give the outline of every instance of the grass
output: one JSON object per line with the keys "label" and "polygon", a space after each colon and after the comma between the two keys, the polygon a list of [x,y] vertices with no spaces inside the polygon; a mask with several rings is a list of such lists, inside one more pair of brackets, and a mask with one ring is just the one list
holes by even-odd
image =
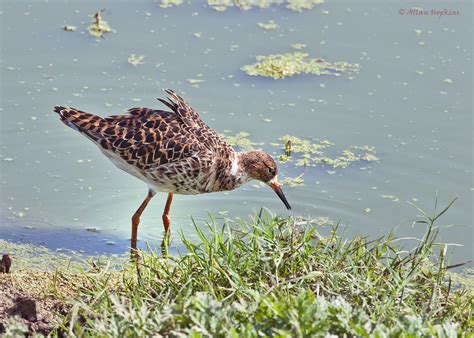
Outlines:
{"label": "grass", "polygon": [[[427,229],[413,250],[402,250],[393,234],[373,240],[362,238],[344,240],[336,225],[329,237],[321,237],[315,225],[297,223],[291,218],[279,218],[263,211],[250,222],[244,222],[238,227],[219,226],[212,220],[208,225],[208,235],[196,225],[197,241],[190,241],[180,234],[187,253],[166,257],[150,252],[142,253],[142,264],[138,275],[132,264],[123,263],[119,270],[106,264],[95,264],[93,269],[84,270],[72,276],[68,270],[57,270],[54,283],[67,283],[75,293],[74,301],[64,297],[72,306],[67,314],[60,319],[52,335],[68,334],[74,336],[191,336],[242,337],[273,336],[284,337],[325,336],[329,334],[341,336],[456,336],[474,332],[474,292],[472,287],[453,282],[446,257],[446,246],[436,242],[439,229],[437,222],[450,206],[430,216],[419,209],[423,217],[414,223]],[[55,295],[62,297],[60,288]]]}

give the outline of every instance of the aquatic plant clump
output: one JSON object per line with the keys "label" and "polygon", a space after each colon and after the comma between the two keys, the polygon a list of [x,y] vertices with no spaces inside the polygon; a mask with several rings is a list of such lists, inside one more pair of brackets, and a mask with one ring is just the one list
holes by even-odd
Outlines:
{"label": "aquatic plant clump", "polygon": [[[335,147],[335,143],[328,140],[306,140],[290,135],[285,135],[279,138],[279,142],[270,143],[271,146],[276,147],[284,153],[276,156],[277,160],[281,163],[292,162],[295,166],[304,167],[326,166],[334,169],[335,168],[345,169],[359,162],[376,162],[380,160],[376,155],[375,147],[366,145],[364,146],[351,145],[338,151],[329,152]],[[242,131],[235,134],[230,134],[227,130],[223,135],[228,143],[242,151],[252,150],[263,143],[255,143],[249,138],[250,134]],[[299,177],[295,179],[288,179],[287,184],[291,186],[295,186],[302,185],[304,181]]]}
{"label": "aquatic plant clump", "polygon": [[347,62],[339,61],[331,63],[319,58],[308,58],[308,53],[297,52],[292,53],[274,54],[266,56],[256,56],[257,62],[253,64],[243,66],[241,69],[247,74],[253,76],[270,77],[274,79],[281,79],[301,74],[322,75],[328,75],[339,76],[344,73],[358,73],[360,69],[359,64],[352,64]]}
{"label": "aquatic plant clump", "polygon": [[[284,163],[293,160],[296,166],[313,166],[323,164],[335,168],[346,168],[355,163],[360,161],[373,162],[380,160],[376,155],[375,148],[370,146],[358,146],[352,145],[340,151],[337,156],[327,156],[326,149],[336,144],[326,140],[315,141],[303,140],[297,137],[289,135],[285,135],[279,139],[284,142],[274,144],[286,152],[277,157],[279,161]],[[288,144],[291,144],[291,150],[290,155],[288,155]]]}
{"label": "aquatic plant clump", "polygon": [[286,177],[282,182],[283,185],[286,185],[290,187],[303,186],[304,184],[303,174],[300,175],[294,178]]}
{"label": "aquatic plant clump", "polygon": [[324,0],[208,0],[208,5],[215,10],[221,12],[225,10],[230,7],[237,7],[242,10],[248,10],[255,7],[258,8],[268,8],[273,5],[280,5],[285,4],[287,9],[295,11],[300,12],[311,9],[316,5],[324,3]]}
{"label": "aquatic plant clump", "polygon": [[94,14],[94,21],[88,28],[88,30],[89,34],[97,38],[102,38],[104,34],[111,32],[113,31],[106,21],[102,19],[101,12],[102,11],[99,11]]}
{"label": "aquatic plant clump", "polygon": [[127,62],[128,60],[128,64],[129,63],[135,67],[141,64],[144,64],[144,60],[145,56],[144,55],[140,55],[132,54],[128,57]]}
{"label": "aquatic plant clump", "polygon": [[178,6],[182,4],[183,2],[183,0],[161,0],[160,5],[160,7],[165,8],[173,7],[174,6]]}
{"label": "aquatic plant clump", "polygon": [[294,11],[301,12],[304,10],[308,10],[313,8],[315,6],[324,3],[324,0],[286,0],[287,8]]}
{"label": "aquatic plant clump", "polygon": [[200,84],[204,82],[204,80],[202,79],[197,79],[189,78],[191,79],[187,79],[187,82],[192,86],[198,88]]}
{"label": "aquatic plant clump", "polygon": [[294,43],[296,44],[292,44],[291,47],[295,49],[300,50],[306,48],[306,45],[301,43]]}
{"label": "aquatic plant clump", "polygon": [[257,25],[259,27],[266,30],[271,30],[279,28],[279,25],[274,22],[273,20],[269,20],[268,22],[258,22]]}
{"label": "aquatic plant clump", "polygon": [[256,149],[254,148],[260,144],[253,142],[249,139],[250,134],[246,132],[241,131],[233,135],[229,134],[225,134],[223,135],[226,140],[231,146],[239,148],[239,150],[244,151]]}

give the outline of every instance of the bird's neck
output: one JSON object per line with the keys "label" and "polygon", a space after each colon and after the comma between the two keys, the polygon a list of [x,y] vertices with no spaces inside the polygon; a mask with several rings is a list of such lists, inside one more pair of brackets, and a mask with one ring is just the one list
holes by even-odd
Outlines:
{"label": "bird's neck", "polygon": [[245,169],[246,167],[245,165],[247,157],[247,153],[245,152],[236,152],[233,157],[229,174],[235,181],[237,185],[238,186],[247,182],[251,180],[251,178],[248,174]]}

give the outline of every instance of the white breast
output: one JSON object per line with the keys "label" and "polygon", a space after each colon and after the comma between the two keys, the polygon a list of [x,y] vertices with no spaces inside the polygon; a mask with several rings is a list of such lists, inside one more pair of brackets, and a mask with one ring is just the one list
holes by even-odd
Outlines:
{"label": "white breast", "polygon": [[237,175],[238,169],[238,159],[235,153],[234,155],[231,168],[230,171],[230,175],[235,176]]}

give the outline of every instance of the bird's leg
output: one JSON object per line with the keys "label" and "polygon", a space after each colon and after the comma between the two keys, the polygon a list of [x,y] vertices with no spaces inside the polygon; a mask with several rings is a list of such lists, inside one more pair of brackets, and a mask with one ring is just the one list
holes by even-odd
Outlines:
{"label": "bird's leg", "polygon": [[164,211],[162,217],[165,233],[165,235],[168,235],[169,231],[169,228],[171,221],[169,214],[172,201],[173,197],[173,193],[169,192],[168,195]]}
{"label": "bird's leg", "polygon": [[131,253],[132,259],[134,258],[138,258],[137,243],[137,236],[138,226],[140,222],[140,217],[142,213],[155,193],[154,191],[150,189],[146,197],[142,203],[136,211],[132,217],[132,221],[131,242]]}
{"label": "bird's leg", "polygon": [[164,211],[162,217],[165,233],[162,242],[161,246],[162,250],[162,254],[163,256],[167,256],[168,252],[168,248],[170,236],[170,232],[169,228],[171,221],[169,214],[173,196],[173,193],[169,192],[168,195]]}

